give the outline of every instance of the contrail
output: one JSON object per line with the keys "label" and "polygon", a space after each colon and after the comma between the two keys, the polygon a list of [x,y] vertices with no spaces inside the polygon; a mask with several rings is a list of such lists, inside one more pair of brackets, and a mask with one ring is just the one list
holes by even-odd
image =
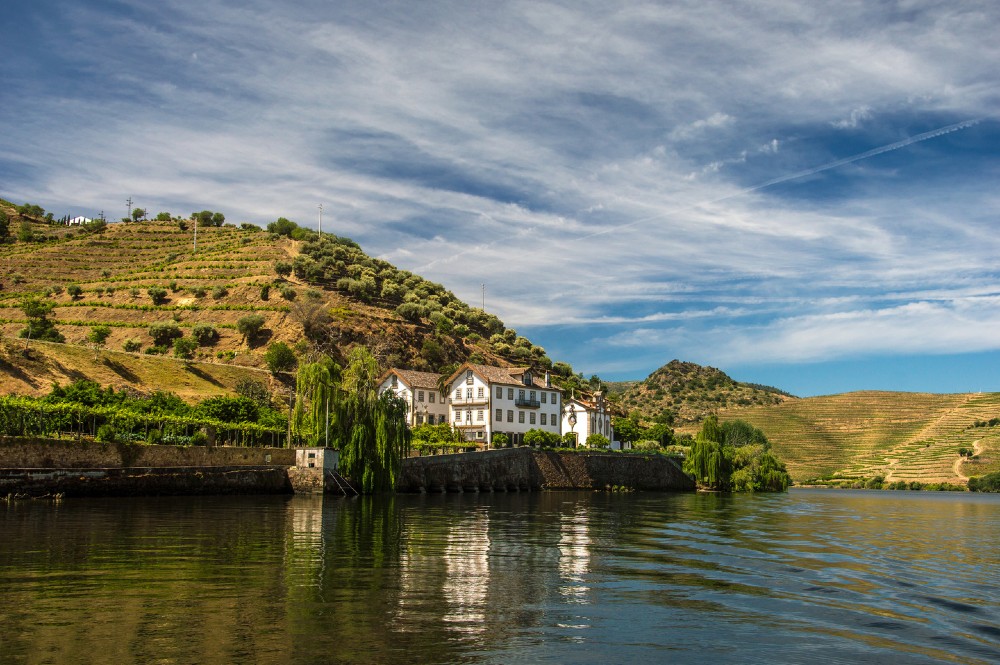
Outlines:
{"label": "contrail", "polygon": [[926,132],[889,144],[805,170],[775,178],[753,186],[739,190],[730,194],[684,207],[603,229],[584,236],[578,237],[574,240],[584,240],[651,221],[680,212],[694,209],[758,191],[775,185],[805,177],[909,146],[916,143],[928,140],[950,133],[971,127],[983,121],[984,117],[964,121]]}

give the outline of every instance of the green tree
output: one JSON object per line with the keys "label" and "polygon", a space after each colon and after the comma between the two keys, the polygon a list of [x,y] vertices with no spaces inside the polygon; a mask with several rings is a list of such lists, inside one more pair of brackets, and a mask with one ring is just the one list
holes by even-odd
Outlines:
{"label": "green tree", "polygon": [[268,224],[267,229],[268,232],[289,237],[291,237],[292,233],[298,228],[297,224],[283,217],[279,217],[275,222]]}
{"label": "green tree", "polygon": [[365,347],[358,346],[350,351],[347,367],[343,371],[339,398],[336,403],[333,425],[340,451],[340,467],[344,474],[360,487],[363,493],[393,491],[402,461],[408,453],[410,445],[410,433],[406,423],[406,403],[389,391],[379,394],[377,390],[378,363]]}
{"label": "green tree", "polygon": [[141,219],[145,218],[146,214],[146,210],[138,207],[132,210],[131,215],[133,221],[138,221]]}
{"label": "green tree", "polygon": [[280,276],[284,277],[288,277],[292,273],[293,267],[292,262],[288,261],[282,261],[280,260],[275,262],[274,267],[275,273]]}
{"label": "green tree", "polygon": [[56,330],[52,321],[48,319],[56,303],[41,300],[37,298],[30,298],[22,302],[21,309],[28,318],[28,326],[19,332],[19,337],[37,340],[62,343],[66,340],[63,335]]}
{"label": "green tree", "polygon": [[630,418],[613,417],[612,422],[613,428],[619,440],[625,443],[632,443],[642,438],[642,432],[637,420]]}
{"label": "green tree", "polygon": [[587,437],[586,442],[587,448],[606,449],[610,446],[610,440],[602,434],[596,433],[592,433]]}
{"label": "green tree", "polygon": [[165,346],[171,343],[176,339],[182,337],[183,334],[176,322],[172,321],[165,321],[151,324],[148,328],[148,333],[153,340],[156,346]]}
{"label": "green tree", "polygon": [[182,338],[175,339],[173,345],[175,357],[187,359],[193,357],[194,353],[198,347],[198,341],[191,337],[180,337]]}
{"label": "green tree", "polygon": [[6,212],[0,209],[0,242],[5,241],[9,236],[9,220],[8,216]]}
{"label": "green tree", "polygon": [[165,288],[159,287],[152,287],[147,289],[147,293],[151,299],[154,305],[162,305],[167,301],[168,292]]}
{"label": "green tree", "polygon": [[220,337],[214,325],[207,323],[197,323],[192,329],[192,336],[200,346],[206,346],[214,343]]}
{"label": "green tree", "polygon": [[167,221],[167,222],[172,220],[172,215],[168,212],[160,212],[155,216],[155,221]]}
{"label": "green tree", "polygon": [[288,372],[295,368],[297,361],[294,351],[284,342],[274,342],[268,346],[267,350],[264,355],[264,360],[272,374],[276,374],[280,372]]}
{"label": "green tree", "polygon": [[237,329],[243,337],[246,343],[251,344],[260,333],[264,325],[265,321],[264,317],[259,314],[252,314],[240,318],[237,322]]}
{"label": "green tree", "polygon": [[73,300],[75,300],[79,298],[83,292],[82,287],[78,284],[71,284],[66,287],[67,294],[70,295]]}
{"label": "green tree", "polygon": [[22,221],[19,227],[18,236],[18,240],[22,242],[30,242],[34,240],[34,231],[29,221]]}
{"label": "green tree", "polygon": [[96,359],[98,350],[105,345],[107,339],[111,333],[111,328],[106,325],[92,326],[87,336],[87,341],[95,347],[95,358]]}
{"label": "green tree", "polygon": [[296,379],[296,400],[293,416],[293,425],[298,435],[305,437],[310,446],[329,445],[331,404],[338,398],[336,392],[340,378],[340,368],[330,357],[324,356],[316,362],[300,364]]}
{"label": "green tree", "polygon": [[216,227],[223,227],[225,220],[225,216],[220,212],[215,212],[211,218],[212,225]]}

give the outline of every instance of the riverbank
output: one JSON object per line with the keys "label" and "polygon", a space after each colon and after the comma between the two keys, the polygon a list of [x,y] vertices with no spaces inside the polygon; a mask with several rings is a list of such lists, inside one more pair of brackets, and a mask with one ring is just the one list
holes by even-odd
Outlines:
{"label": "riverbank", "polygon": [[[303,492],[350,493],[332,470],[309,462],[314,456],[297,454],[295,449],[114,444],[60,440],[0,438],[0,496],[15,495],[116,496],[206,494],[266,494]],[[404,459],[397,485],[398,492],[491,492],[561,490],[615,490],[694,491],[694,482],[684,474],[676,460],[659,455],[633,455],[535,450],[527,447]]]}

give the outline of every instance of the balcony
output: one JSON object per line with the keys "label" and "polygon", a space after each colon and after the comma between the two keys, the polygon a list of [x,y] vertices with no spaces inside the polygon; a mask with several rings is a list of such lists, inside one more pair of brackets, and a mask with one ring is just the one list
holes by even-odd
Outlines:
{"label": "balcony", "polygon": [[540,403],[538,399],[520,398],[520,397],[515,400],[515,405],[518,407],[535,409],[540,408]]}
{"label": "balcony", "polygon": [[451,405],[466,406],[486,405],[489,401],[489,397],[479,397],[475,398],[450,398]]}

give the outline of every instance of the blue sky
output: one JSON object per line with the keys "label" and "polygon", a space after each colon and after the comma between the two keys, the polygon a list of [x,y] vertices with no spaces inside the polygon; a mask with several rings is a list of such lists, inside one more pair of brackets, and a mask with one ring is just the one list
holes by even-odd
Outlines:
{"label": "blue sky", "polygon": [[579,371],[612,379],[641,378],[673,358],[713,365],[744,381],[769,383],[803,396],[870,389],[952,392],[1000,390],[1000,186],[999,6],[994,2],[537,2],[339,2],[36,0],[9,3],[0,73],[0,196],[62,213],[124,215],[126,198],[151,211],[222,210],[230,221],[265,224],[282,215],[312,225],[322,202],[325,228],[353,238],[369,252],[445,285],[469,302],[478,303],[486,283],[486,308]]}

